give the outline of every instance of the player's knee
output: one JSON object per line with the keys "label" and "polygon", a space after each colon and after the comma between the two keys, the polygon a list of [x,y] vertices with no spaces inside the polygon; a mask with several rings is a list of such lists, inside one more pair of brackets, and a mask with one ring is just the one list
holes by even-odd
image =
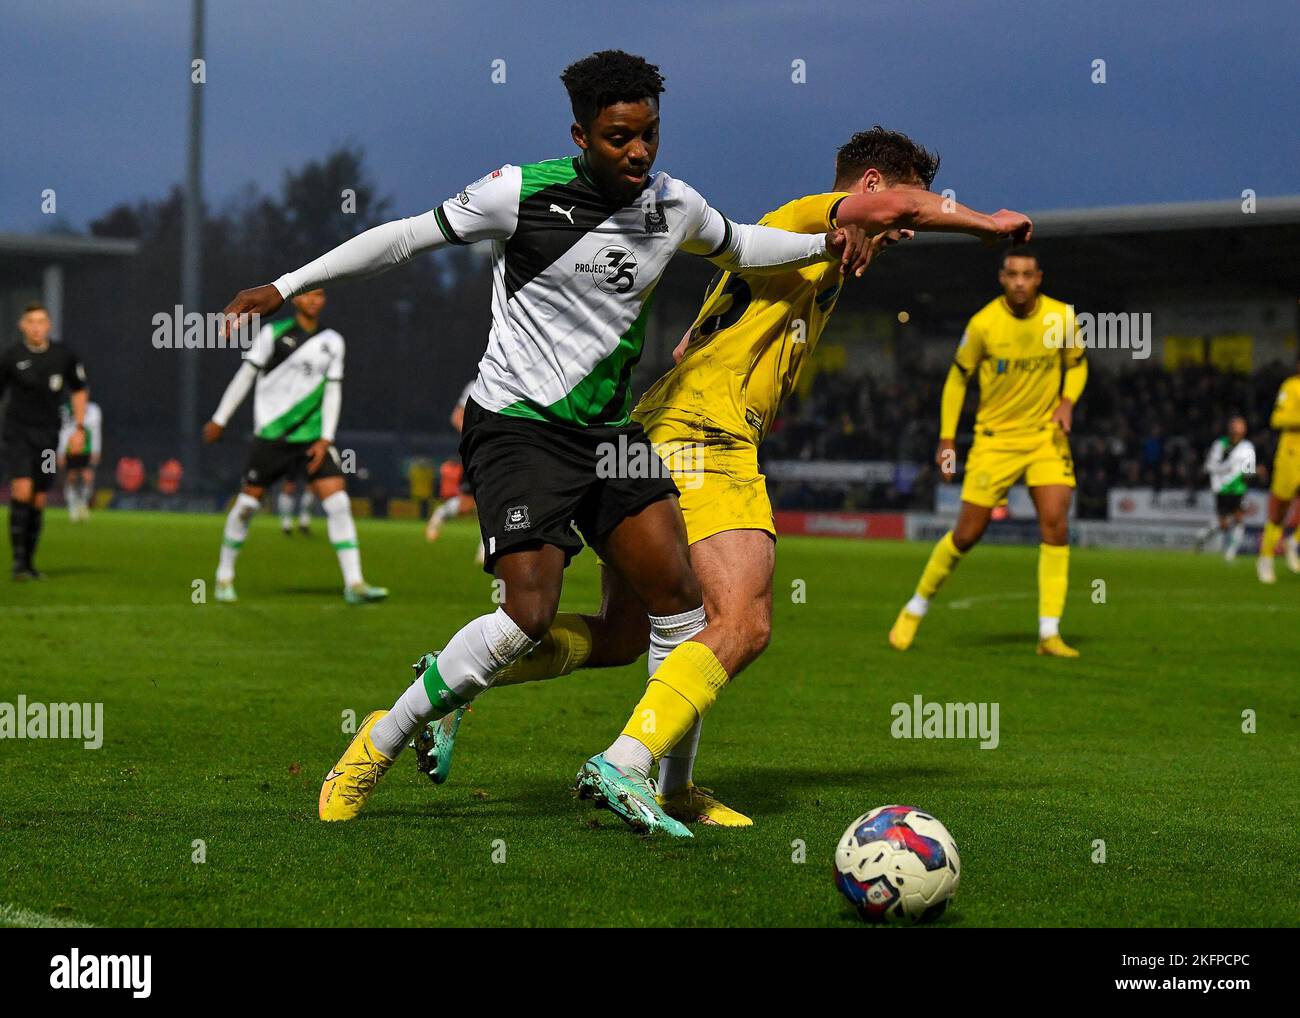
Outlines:
{"label": "player's knee", "polygon": [[536,591],[530,591],[516,597],[508,597],[503,607],[506,613],[525,635],[531,640],[538,641],[544,637],[554,621],[558,606],[556,599],[547,597]]}

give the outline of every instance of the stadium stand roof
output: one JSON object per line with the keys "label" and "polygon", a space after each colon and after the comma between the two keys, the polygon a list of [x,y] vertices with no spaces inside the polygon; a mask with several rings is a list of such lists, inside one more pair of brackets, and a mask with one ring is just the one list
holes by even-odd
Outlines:
{"label": "stadium stand roof", "polygon": [[109,238],[70,234],[32,234],[0,233],[0,256],[14,256],[55,260],[85,256],[106,255],[135,255],[140,247],[136,240]]}
{"label": "stadium stand roof", "polygon": [[[1078,306],[1120,309],[1151,294],[1253,298],[1300,297],[1300,195],[1257,198],[1254,213],[1244,213],[1240,199],[1028,212],[1036,225],[1033,243],[1044,266],[1046,293],[1067,292]],[[968,314],[996,294],[996,274],[1003,247],[988,248],[958,235],[924,234],[894,247],[877,259],[859,285],[848,285],[840,307],[891,307],[921,314]]]}
{"label": "stadium stand roof", "polygon": [[[1036,235],[1045,239],[1120,233],[1129,234],[1201,229],[1244,228],[1275,225],[1300,225],[1300,194],[1275,197],[1257,197],[1255,212],[1244,212],[1242,199],[1095,207],[1080,209],[1058,209],[1027,213],[1034,222]],[[914,238],[914,243],[959,242],[965,238],[948,234],[925,234]]]}

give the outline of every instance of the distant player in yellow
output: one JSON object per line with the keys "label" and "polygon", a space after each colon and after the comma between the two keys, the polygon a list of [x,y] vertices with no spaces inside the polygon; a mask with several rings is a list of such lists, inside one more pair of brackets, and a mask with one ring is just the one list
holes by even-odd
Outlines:
{"label": "distant player in yellow", "polygon": [[1038,568],[1039,606],[1039,654],[1077,658],[1077,651],[1065,644],[1058,631],[1068,585],[1068,513],[1075,481],[1068,440],[1074,408],[1086,384],[1087,366],[1082,346],[1074,343],[1074,312],[1070,306],[1039,293],[1042,274],[1036,255],[1025,248],[1013,248],[1004,256],[999,278],[1004,293],[972,317],[959,345],[942,394],[940,440],[936,460],[946,483],[956,478],[955,437],[968,383],[976,375],[981,389],[973,444],[967,458],[960,513],[956,526],[936,544],[913,597],[902,609],[888,637],[897,650],[907,650],[933,598],[964,556],[982,538],[994,510],[1017,480],[1025,479],[1039,517],[1041,539]]}
{"label": "distant player in yellow", "polygon": [[[677,482],[693,568],[701,584],[709,632],[716,635],[719,688],[760,656],[770,637],[776,530],[757,451],[811,356],[840,293],[843,278],[838,265],[823,264],[767,276],[723,272],[710,284],[702,308],[673,356],[678,363],[641,398],[634,412]],[[1005,236],[1023,242],[1032,232],[1027,217],[1007,210],[986,216],[929,191],[939,160],[903,134],[877,128],[854,135],[837,153],[834,189],[795,200],[766,215],[760,223],[802,233],[852,225],[872,237],[872,253],[915,230],[965,233],[991,242]],[[656,702],[655,662],[668,652],[651,637],[645,610],[625,581],[607,566],[603,568],[603,605],[599,615],[560,614],[539,646],[496,678],[496,686],[554,677],[578,668],[628,664],[649,649],[652,673],[646,696],[624,730],[625,737],[645,739],[644,719],[650,711],[659,725],[653,740],[669,748],[658,757],[660,802],[669,815],[683,822],[746,827],[753,821],[693,784],[693,765],[700,735],[700,710],[693,708],[670,717]],[[424,734],[421,765],[437,781],[450,759],[454,721]],[[703,618],[657,619],[657,629],[680,630],[686,638],[705,624]],[[667,723],[676,726],[670,737],[662,733]]]}
{"label": "distant player in yellow", "polygon": [[[1280,388],[1270,420],[1270,426],[1280,432],[1273,468],[1267,519],[1262,535],[1257,563],[1257,574],[1260,582],[1275,583],[1274,556],[1277,544],[1283,533],[1283,525],[1292,502],[1300,493],[1300,361],[1296,373],[1285,380]],[[1300,556],[1296,549],[1296,536],[1293,532],[1287,543],[1287,562],[1293,572],[1300,572]]]}

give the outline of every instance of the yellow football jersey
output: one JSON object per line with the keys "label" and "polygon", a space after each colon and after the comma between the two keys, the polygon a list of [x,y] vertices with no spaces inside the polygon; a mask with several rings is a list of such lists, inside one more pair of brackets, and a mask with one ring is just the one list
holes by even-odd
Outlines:
{"label": "yellow football jersey", "polygon": [[[980,390],[979,405],[975,423],[976,433],[1013,431],[1035,428],[1047,423],[1060,401],[1063,372],[1083,361],[1084,349],[1067,341],[1074,333],[1074,312],[1072,306],[1040,294],[1035,308],[1026,318],[1017,318],[1001,295],[971,317],[954,358],[954,366],[969,379],[977,373]],[[944,423],[940,437],[951,438],[947,428],[956,429],[956,420]]]}
{"label": "yellow football jersey", "polygon": [[[681,360],[644,394],[633,413],[640,417],[664,408],[686,410],[708,419],[714,427],[748,441],[760,441],[769,431],[783,400],[794,387],[802,366],[808,361],[841,291],[839,262],[824,261],[785,273],[744,275],[725,271],[711,283],[702,307],[689,332],[690,340]],[[793,232],[814,233],[835,228],[835,210],[848,193],[838,192],[801,197],[764,216],[759,223]]]}
{"label": "yellow football jersey", "polygon": [[1279,390],[1270,421],[1270,427],[1280,431],[1278,452],[1285,450],[1290,454],[1292,446],[1300,447],[1300,375],[1294,375],[1285,380]]}

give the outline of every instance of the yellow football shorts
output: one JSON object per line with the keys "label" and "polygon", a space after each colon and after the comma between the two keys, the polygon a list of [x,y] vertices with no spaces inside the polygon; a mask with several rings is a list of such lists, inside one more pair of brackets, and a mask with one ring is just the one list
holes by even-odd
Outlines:
{"label": "yellow football shorts", "polygon": [[1010,488],[1023,477],[1029,487],[1053,485],[1075,486],[1074,470],[1067,436],[1054,424],[1028,432],[987,435],[978,433],[967,458],[961,500],[977,505],[992,508],[1004,500]]}
{"label": "yellow football shorts", "polygon": [[670,470],[680,492],[680,504],[686,524],[688,542],[692,544],[726,530],[755,529],[776,535],[772,509],[766,490],[764,475],[759,470],[757,444],[713,428],[706,418],[683,411],[668,409],[657,409],[638,415],[648,437]]}
{"label": "yellow football shorts", "polygon": [[1270,493],[1280,500],[1287,501],[1300,494],[1300,444],[1293,441],[1280,445],[1275,456]]}

